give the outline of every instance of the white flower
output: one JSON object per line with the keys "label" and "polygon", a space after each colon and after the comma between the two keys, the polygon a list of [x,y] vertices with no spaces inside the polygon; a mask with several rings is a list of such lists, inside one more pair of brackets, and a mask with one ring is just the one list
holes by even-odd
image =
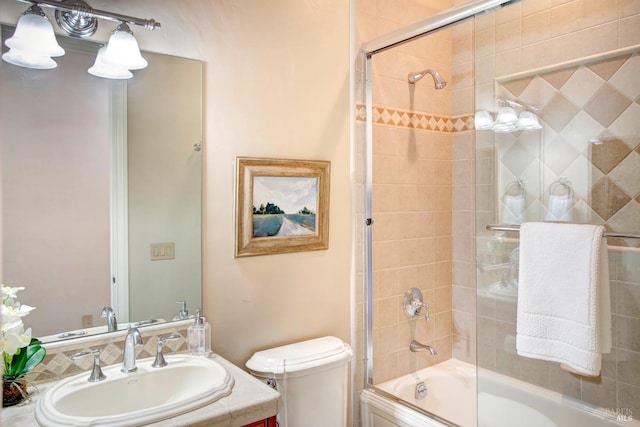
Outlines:
{"label": "white flower", "polygon": [[26,288],[22,287],[12,287],[5,285],[1,285],[1,290],[3,298],[3,300],[5,296],[7,296],[15,299],[17,296],[17,292]]}
{"label": "white flower", "polygon": [[2,316],[2,324],[1,328],[2,334],[2,353],[12,357],[19,349],[28,345],[31,340],[31,328],[28,328],[25,332],[22,318],[27,315],[35,308],[28,305],[21,304],[17,299],[17,292],[26,289],[23,287],[13,287],[1,285],[2,303],[0,307]]}
{"label": "white flower", "polygon": [[31,340],[31,328],[29,328],[25,331],[21,320],[18,317],[17,321],[7,323],[3,323],[2,328],[2,350],[4,354],[11,356],[15,355],[18,350],[19,349],[28,345]]}
{"label": "white flower", "polygon": [[11,318],[16,317],[23,317],[29,314],[35,308],[27,305],[19,303],[13,306],[7,306],[5,305],[1,306],[2,313],[3,319]]}
{"label": "white flower", "polygon": [[2,301],[2,305],[14,307],[20,303],[16,300],[17,296],[17,292],[26,288],[22,287],[13,287],[2,285],[1,287]]}

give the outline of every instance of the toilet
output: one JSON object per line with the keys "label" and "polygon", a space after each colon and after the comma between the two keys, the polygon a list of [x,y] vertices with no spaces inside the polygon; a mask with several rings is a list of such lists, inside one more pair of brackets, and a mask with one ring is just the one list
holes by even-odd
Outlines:
{"label": "toilet", "polygon": [[348,365],[352,355],[351,347],[336,337],[329,336],[273,348],[257,352],[245,363],[252,375],[276,389],[281,395],[277,419],[279,427],[339,427],[347,425],[347,401]]}

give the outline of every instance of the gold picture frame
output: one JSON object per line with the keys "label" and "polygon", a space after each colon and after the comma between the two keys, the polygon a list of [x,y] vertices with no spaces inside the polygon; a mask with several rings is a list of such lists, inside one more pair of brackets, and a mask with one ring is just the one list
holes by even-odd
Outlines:
{"label": "gold picture frame", "polygon": [[241,257],[328,249],[329,236],[329,205],[330,161],[237,157],[236,162],[237,179],[236,186],[236,246],[235,257]]}

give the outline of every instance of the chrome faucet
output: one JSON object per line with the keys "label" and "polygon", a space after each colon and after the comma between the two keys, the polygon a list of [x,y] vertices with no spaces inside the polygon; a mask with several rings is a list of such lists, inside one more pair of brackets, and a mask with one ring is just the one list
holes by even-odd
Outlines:
{"label": "chrome faucet", "polygon": [[118,330],[117,322],[115,312],[111,307],[107,306],[102,309],[101,316],[102,318],[106,318],[107,322],[108,332],[114,332]]}
{"label": "chrome faucet", "polygon": [[123,361],[122,365],[121,372],[125,373],[129,373],[133,372],[137,370],[136,363],[136,352],[135,347],[143,344],[142,341],[141,335],[138,329],[129,327],[124,343],[123,357]]}
{"label": "chrome faucet", "polygon": [[415,340],[412,340],[409,347],[410,351],[415,352],[423,351],[427,351],[433,356],[437,355],[436,351],[432,346],[428,345],[422,344]]}
{"label": "chrome faucet", "polygon": [[102,350],[95,349],[97,350],[92,350],[81,352],[74,353],[70,357],[71,360],[75,360],[82,357],[89,355],[94,355],[94,362],[92,371],[88,380],[90,382],[98,382],[106,379],[106,377],[101,370],[99,357]]}

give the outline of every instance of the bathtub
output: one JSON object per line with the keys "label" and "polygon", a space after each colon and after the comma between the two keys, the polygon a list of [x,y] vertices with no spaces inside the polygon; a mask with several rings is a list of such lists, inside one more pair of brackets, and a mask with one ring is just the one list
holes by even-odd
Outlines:
{"label": "bathtub", "polygon": [[[490,371],[481,369],[478,373],[482,379],[476,387],[476,366],[453,359],[444,362],[408,375],[379,384],[374,388],[364,390],[361,394],[361,414],[363,427],[439,427],[451,425],[489,427],[558,427],[572,426],[591,427],[606,427],[613,426],[640,427],[640,423],[625,414],[609,414],[567,396]],[[426,388],[426,396],[420,398],[416,397],[417,387],[422,382]],[[424,415],[422,411],[426,411],[433,416]],[[397,398],[404,400],[406,404],[400,403]]]}

